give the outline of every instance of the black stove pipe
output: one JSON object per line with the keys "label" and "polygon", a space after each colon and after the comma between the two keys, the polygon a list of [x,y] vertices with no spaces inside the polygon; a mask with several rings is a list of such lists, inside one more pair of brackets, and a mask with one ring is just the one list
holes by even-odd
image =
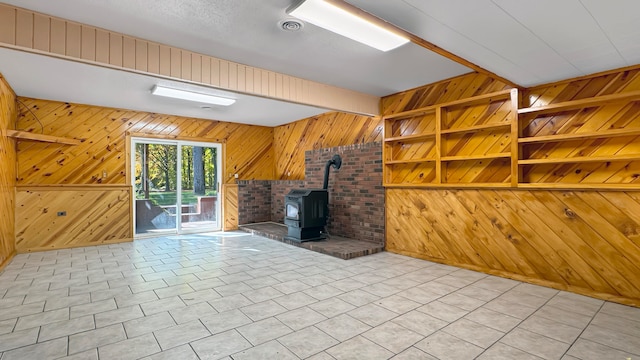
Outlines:
{"label": "black stove pipe", "polygon": [[342,160],[339,154],[335,154],[332,158],[331,160],[328,160],[325,166],[323,185],[322,189],[327,190],[328,188],[328,180],[331,165],[335,170],[340,169],[342,162]]}

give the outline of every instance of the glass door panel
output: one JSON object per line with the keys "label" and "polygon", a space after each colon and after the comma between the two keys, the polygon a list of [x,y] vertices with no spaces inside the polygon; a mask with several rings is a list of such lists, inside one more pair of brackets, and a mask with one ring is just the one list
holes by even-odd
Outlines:
{"label": "glass door panel", "polygon": [[187,144],[181,146],[181,208],[182,212],[181,221],[181,230],[186,232],[208,230],[216,230],[220,228],[218,218],[220,204],[218,194],[218,156],[219,152],[217,146],[202,146]]}
{"label": "glass door panel", "polygon": [[139,138],[134,138],[131,145],[134,150],[132,161],[134,178],[135,206],[135,235],[141,235],[208,231],[221,230],[221,206],[218,195],[221,163],[220,159],[221,145],[217,144],[174,141],[151,140]]}
{"label": "glass door panel", "polygon": [[143,234],[175,232],[177,227],[177,189],[178,185],[177,158],[178,145],[170,144],[134,142],[135,152],[134,176],[135,206],[136,221],[135,228],[135,234]]}

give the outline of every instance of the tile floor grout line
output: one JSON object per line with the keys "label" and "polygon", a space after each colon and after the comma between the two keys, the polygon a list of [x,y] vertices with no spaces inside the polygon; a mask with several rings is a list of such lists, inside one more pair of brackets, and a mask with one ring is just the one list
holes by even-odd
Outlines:
{"label": "tile floor grout line", "polygon": [[[580,333],[576,338],[571,344],[568,349],[564,352],[563,356],[566,356],[568,352],[573,346],[581,337],[582,335],[587,329],[591,324],[597,315],[602,309],[606,303],[606,301],[603,301],[600,305],[598,309],[594,314],[589,321],[586,326],[584,326]],[[613,349],[615,349],[609,345],[603,344],[593,340],[588,340],[595,342]],[[618,349],[615,350],[618,350],[622,351],[624,350]]]}

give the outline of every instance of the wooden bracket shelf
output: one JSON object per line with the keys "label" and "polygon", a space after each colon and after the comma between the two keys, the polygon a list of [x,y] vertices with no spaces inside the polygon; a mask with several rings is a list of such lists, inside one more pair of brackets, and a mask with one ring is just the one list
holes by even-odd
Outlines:
{"label": "wooden bracket shelf", "polygon": [[463,133],[474,132],[482,130],[499,129],[501,128],[510,129],[512,125],[509,123],[493,124],[485,124],[474,126],[462,128],[457,128],[445,129],[441,130],[441,134],[446,134]]}
{"label": "wooden bracket shelf", "polygon": [[640,135],[640,129],[618,129],[614,130],[608,130],[600,132],[564,134],[556,134],[552,135],[538,136],[519,138],[517,142],[521,143],[553,142],[558,142],[568,140],[579,140],[593,138],[605,138],[614,137],[631,136]]}
{"label": "wooden bracket shelf", "polygon": [[420,159],[414,159],[400,160],[396,160],[386,161],[385,164],[388,165],[401,164],[420,163],[434,162],[437,160],[430,158],[424,158]]}
{"label": "wooden bracket shelf", "polygon": [[511,158],[511,153],[500,153],[498,154],[483,154],[475,155],[453,156],[445,156],[441,158],[441,161],[458,161],[477,160],[490,159],[507,158]]}
{"label": "wooden bracket shelf", "polygon": [[396,183],[392,184],[385,184],[384,186],[388,188],[507,188],[512,185],[509,183],[439,183],[441,184],[433,183]]}
{"label": "wooden bracket shelf", "polygon": [[635,91],[631,92],[621,93],[599,96],[591,98],[562,102],[539,107],[534,107],[519,109],[517,114],[534,114],[539,115],[557,112],[573,110],[584,108],[600,106],[615,103],[640,100],[640,91]]}
{"label": "wooden bracket shelf", "polygon": [[586,156],[580,157],[556,158],[530,159],[519,160],[517,164],[522,165],[550,164],[569,163],[594,162],[603,162],[626,161],[635,161],[640,160],[640,154],[635,154],[631,155],[624,155],[602,156],[596,156],[590,157]]}
{"label": "wooden bracket shelf", "polygon": [[410,135],[404,136],[390,137],[385,139],[384,141],[387,142],[403,142],[418,141],[436,137],[436,132],[432,132],[434,133],[429,133]]}
{"label": "wooden bracket shelf", "polygon": [[20,140],[27,141],[32,141],[63,144],[70,145],[78,145],[82,142],[80,140],[61,137],[49,135],[38,134],[30,132],[15,130],[7,130],[7,136]]}

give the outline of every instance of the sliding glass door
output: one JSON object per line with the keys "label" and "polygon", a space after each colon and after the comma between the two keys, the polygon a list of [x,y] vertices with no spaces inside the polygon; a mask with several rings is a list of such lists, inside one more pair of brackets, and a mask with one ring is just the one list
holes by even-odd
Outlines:
{"label": "sliding glass door", "polygon": [[176,141],[164,141],[136,138],[132,140],[133,157],[132,161],[134,178],[135,204],[135,235],[215,231],[221,228],[221,206],[218,195],[221,164],[220,160],[221,148],[220,144]]}

